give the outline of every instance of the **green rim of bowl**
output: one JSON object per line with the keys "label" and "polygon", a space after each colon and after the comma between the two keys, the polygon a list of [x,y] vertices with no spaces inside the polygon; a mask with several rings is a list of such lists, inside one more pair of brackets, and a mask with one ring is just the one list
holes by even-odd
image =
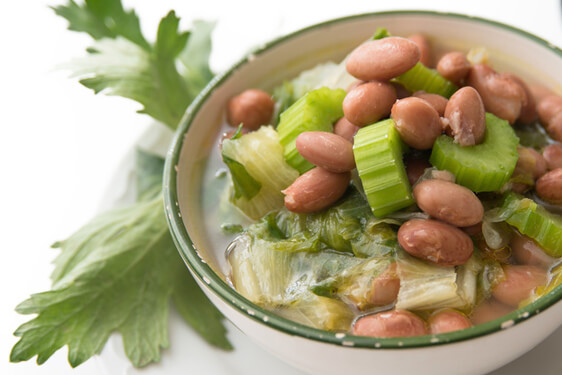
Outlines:
{"label": "green rim of bowl", "polygon": [[460,331],[441,334],[399,338],[379,338],[356,336],[317,329],[286,319],[258,306],[237,293],[233,288],[214,272],[210,266],[199,256],[184,225],[178,203],[176,169],[185,134],[202,105],[213,92],[218,87],[240,66],[250,61],[249,55],[256,56],[290,39],[315,29],[355,19],[394,15],[424,15],[434,17],[454,18],[487,24],[519,34],[549,49],[562,57],[562,50],[539,37],[517,28],[491,20],[454,13],[412,10],[357,14],[323,22],[299,30],[274,40],[253,51],[225,72],[216,76],[202,91],[188,108],[175,135],[166,159],[164,174],[164,202],[168,223],[175,243],[184,261],[193,274],[216,295],[245,316],[269,327],[294,336],[298,336],[326,343],[350,347],[392,349],[422,347],[466,340],[492,333],[517,324],[546,309],[562,299],[562,285],[536,301],[522,308],[495,320]]}

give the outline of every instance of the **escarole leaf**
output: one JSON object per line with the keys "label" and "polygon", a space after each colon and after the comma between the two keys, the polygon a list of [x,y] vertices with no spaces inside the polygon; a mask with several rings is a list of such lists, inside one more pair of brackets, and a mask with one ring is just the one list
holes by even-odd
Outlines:
{"label": "escarole leaf", "polygon": [[88,0],[82,7],[72,1],[67,5],[54,8],[55,12],[69,21],[69,29],[87,32],[96,40],[88,50],[89,55],[72,63],[74,75],[79,78],[81,83],[96,93],[103,92],[107,94],[125,97],[139,102],[144,107],[138,112],[147,114],[173,129],[176,128],[188,105],[213,76],[208,65],[211,43],[210,34],[214,24],[200,21],[195,23],[192,32],[178,30],[179,19],[172,10],[160,21],[155,42],[150,45],[142,35],[138,19],[133,11],[128,12],[124,11],[120,1],[110,0]]}
{"label": "escarole leaf", "polygon": [[222,316],[206,298],[185,267],[175,247],[167,226],[162,201],[161,191],[154,192],[162,183],[153,177],[161,174],[163,159],[139,151],[140,158],[138,165],[143,167],[138,175],[140,200],[135,204],[99,215],[68,238],[52,245],[62,251],[55,261],[56,266],[52,275],[53,286],[51,291],[35,294],[15,308],[20,314],[38,314],[35,318],[21,325],[14,334],[21,338],[11,351],[10,360],[14,362],[27,360],[36,355],[38,364],[45,362],[52,354],[65,345],[69,347],[68,361],[74,368],[101,351],[111,333],[117,331],[121,333],[126,355],[136,367],[160,360],[160,350],[169,346],[167,327],[169,308],[171,299],[185,320],[210,343],[224,349],[231,349],[221,322]]}

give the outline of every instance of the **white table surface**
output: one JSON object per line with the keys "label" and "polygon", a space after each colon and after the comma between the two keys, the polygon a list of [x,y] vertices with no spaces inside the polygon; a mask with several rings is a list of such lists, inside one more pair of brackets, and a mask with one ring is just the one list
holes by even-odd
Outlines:
{"label": "white table surface", "polygon": [[[3,260],[0,264],[1,285],[0,334],[0,374],[57,374],[89,375],[102,373],[103,361],[94,358],[73,371],[66,362],[66,348],[59,351],[45,365],[37,366],[34,361],[16,364],[8,364],[9,351],[18,339],[11,335],[16,327],[30,318],[14,313],[14,307],[32,293],[48,290],[51,262],[58,252],[49,248],[55,240],[64,239],[96,213],[120,161],[151,121],[148,117],[134,113],[140,108],[135,102],[115,97],[97,96],[77,83],[60,65],[84,54],[84,49],[90,42],[89,37],[66,30],[67,23],[51,11],[47,6],[60,4],[60,0],[37,0],[33,1],[0,1],[0,157],[2,167],[0,217]],[[123,3],[136,8],[148,38],[152,38],[158,21],[170,9],[175,9],[185,28],[192,19],[213,19],[218,21],[214,36],[215,47],[211,62],[214,71],[220,71],[236,60],[251,46],[279,35],[316,22],[349,14],[392,9],[425,9],[465,13],[501,21],[529,31],[557,45],[562,47],[562,28],[560,0],[516,1],[473,0],[469,2],[437,1],[343,1],[332,7],[328,1],[252,1],[246,0],[230,1],[130,0]],[[530,373],[525,364],[537,363],[536,375],[562,373],[562,365],[541,370],[541,365],[559,357],[562,344],[562,330],[559,329],[547,342],[524,359],[510,365],[504,373]],[[242,356],[252,355],[261,358],[247,372],[256,373],[277,360],[263,353],[238,332],[231,334],[238,351],[221,358],[223,365],[215,363],[209,373],[220,373]],[[217,353],[193,337],[196,353],[213,358]],[[171,362],[180,348],[174,348],[176,333],[171,333],[172,347],[162,358]],[[185,373],[199,373],[194,361],[193,368],[185,368]],[[164,373],[157,366],[142,373]],[[280,363],[277,371],[291,371]],[[189,328],[185,327],[185,334],[189,335]]]}

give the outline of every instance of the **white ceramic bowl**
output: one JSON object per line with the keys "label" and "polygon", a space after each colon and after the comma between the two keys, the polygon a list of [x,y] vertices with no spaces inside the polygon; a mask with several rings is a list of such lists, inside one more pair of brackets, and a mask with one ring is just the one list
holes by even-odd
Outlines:
{"label": "white ceramic bowl", "polygon": [[492,65],[500,71],[509,71],[550,88],[558,93],[562,92],[562,51],[542,40],[521,30],[491,21],[461,15],[418,11],[400,11],[358,15],[335,20],[312,26],[266,44],[213,80],[189,108],[168,154],[165,172],[165,201],[169,224],[178,248],[187,265],[211,301],[240,329],[266,349],[301,369],[316,374],[368,373],[410,374],[482,374],[502,366],[528,351],[562,324],[562,286],[529,306],[496,320],[461,331],[438,335],[396,339],[379,339],[338,334],[307,327],[285,319],[259,307],[238,294],[225,280],[224,246],[216,243],[216,233],[204,226],[202,211],[202,183],[205,166],[210,157],[216,159],[216,140],[219,135],[227,100],[244,89],[256,87],[270,90],[285,79],[294,77],[303,70],[328,60],[339,61],[355,47],[370,36],[377,27],[385,27],[394,35],[406,36],[420,31],[442,49],[467,51],[471,47],[487,47]]}

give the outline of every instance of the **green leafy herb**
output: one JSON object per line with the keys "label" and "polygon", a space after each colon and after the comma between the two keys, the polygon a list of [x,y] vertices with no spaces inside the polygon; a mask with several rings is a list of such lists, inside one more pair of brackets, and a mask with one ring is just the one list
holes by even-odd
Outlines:
{"label": "green leafy herb", "polygon": [[178,31],[179,19],[172,10],[160,22],[155,43],[151,46],[142,35],[138,19],[134,11],[125,12],[119,0],[88,0],[81,7],[72,1],[67,5],[62,5],[54,8],[55,12],[69,21],[69,29],[87,32],[97,41],[88,50],[89,56],[77,61],[74,69],[82,84],[98,93],[121,96],[137,101],[145,107],[138,112],[148,114],[175,130],[188,105],[212,77],[208,64],[211,43],[210,36],[213,24],[200,21],[194,24],[192,33]]}
{"label": "green leafy herb", "polygon": [[[160,360],[160,349],[168,347],[167,320],[171,300],[185,321],[212,345],[228,350],[232,348],[226,337],[221,315],[200,290],[179,256],[167,227],[162,199],[162,180],[163,158],[138,150],[137,155],[136,174],[137,202],[131,206],[115,209],[97,216],[68,238],[52,245],[61,250],[55,261],[55,268],[52,274],[53,285],[51,291],[35,294],[15,308],[20,314],[38,314],[14,332],[20,339],[10,352],[11,362],[25,361],[35,356],[40,365],[61,347],[68,345],[68,360],[74,368],[101,351],[111,333],[117,331],[121,333],[126,354],[136,367]],[[96,41],[75,71],[83,84],[97,92],[102,91],[136,100],[145,107],[141,110],[172,128],[176,127],[187,106],[212,77],[208,62],[211,47],[210,34],[214,24],[196,21],[191,32],[178,32],[179,20],[172,11],[160,21],[156,42],[151,45],[142,35],[138,18],[133,10],[125,11],[120,0],[86,0],[82,6],[71,0],[68,4],[53,8],[56,13],[69,21],[69,30],[89,33]]]}
{"label": "green leafy herb", "polygon": [[380,27],[378,27],[371,38],[371,40],[377,40],[385,38],[391,36],[391,35],[386,28]]}
{"label": "green leafy herb", "polygon": [[52,246],[63,250],[55,261],[56,267],[52,275],[53,287],[51,291],[35,294],[15,308],[20,314],[39,314],[35,318],[21,325],[14,334],[22,337],[12,350],[10,360],[14,362],[27,360],[36,355],[38,364],[43,363],[56,351],[66,344],[69,348],[68,360],[74,368],[101,350],[113,330],[122,333],[125,353],[136,367],[160,360],[160,349],[168,347],[167,323],[170,298],[184,319],[210,343],[224,349],[231,349],[221,322],[222,316],[205,297],[185,267],[175,247],[166,223],[161,193],[146,194],[159,188],[161,183],[155,177],[160,175],[163,159],[140,152],[138,188],[141,193],[139,202],[131,206],[110,211],[98,216],[67,239]]}

